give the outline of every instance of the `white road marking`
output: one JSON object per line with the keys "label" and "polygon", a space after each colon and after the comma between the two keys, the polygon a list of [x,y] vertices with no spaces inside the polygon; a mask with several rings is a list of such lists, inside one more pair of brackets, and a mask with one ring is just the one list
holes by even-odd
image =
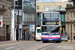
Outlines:
{"label": "white road marking", "polygon": [[11,49],[16,47],[14,46],[13,47],[9,47],[5,49]]}
{"label": "white road marking", "polygon": [[28,45],[33,44],[31,43],[27,43],[29,44],[25,44]]}
{"label": "white road marking", "polygon": [[18,47],[24,46],[24,43],[23,45],[19,45]]}

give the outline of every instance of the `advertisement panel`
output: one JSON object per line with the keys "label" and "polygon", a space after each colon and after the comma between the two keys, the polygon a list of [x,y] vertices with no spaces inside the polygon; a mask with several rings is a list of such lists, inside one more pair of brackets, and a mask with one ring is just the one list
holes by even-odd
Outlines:
{"label": "advertisement panel", "polygon": [[4,26],[3,25],[3,16],[0,15],[0,27]]}

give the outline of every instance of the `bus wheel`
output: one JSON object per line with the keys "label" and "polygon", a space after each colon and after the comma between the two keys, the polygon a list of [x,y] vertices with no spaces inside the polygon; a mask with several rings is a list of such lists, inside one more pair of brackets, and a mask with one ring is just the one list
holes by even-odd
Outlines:
{"label": "bus wheel", "polygon": [[43,43],[46,43],[50,41],[48,41],[43,41]]}
{"label": "bus wheel", "polygon": [[56,43],[60,43],[62,41],[56,41]]}
{"label": "bus wheel", "polygon": [[46,43],[48,41],[43,41],[43,43]]}

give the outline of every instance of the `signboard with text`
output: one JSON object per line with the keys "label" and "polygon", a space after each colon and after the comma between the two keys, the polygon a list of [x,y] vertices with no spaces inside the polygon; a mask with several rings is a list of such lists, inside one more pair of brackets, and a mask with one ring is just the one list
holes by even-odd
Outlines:
{"label": "signboard with text", "polygon": [[0,27],[4,26],[3,25],[3,16],[0,16]]}

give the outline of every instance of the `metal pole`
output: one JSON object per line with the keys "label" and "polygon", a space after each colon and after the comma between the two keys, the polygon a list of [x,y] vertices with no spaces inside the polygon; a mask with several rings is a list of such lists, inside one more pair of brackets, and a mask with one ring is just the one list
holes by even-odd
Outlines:
{"label": "metal pole", "polygon": [[71,43],[72,41],[72,24],[71,26]]}
{"label": "metal pole", "polygon": [[18,42],[19,40],[19,0],[18,1],[18,14],[17,21],[18,23],[17,22],[18,28]]}
{"label": "metal pole", "polygon": [[[36,21],[37,16],[36,9],[35,7],[35,15],[36,13],[35,20],[35,32],[34,37],[36,41],[36,33],[37,21],[36,23],[37,19]],[[36,2],[36,0],[35,0],[35,4]],[[36,8],[36,5],[35,6]]]}

